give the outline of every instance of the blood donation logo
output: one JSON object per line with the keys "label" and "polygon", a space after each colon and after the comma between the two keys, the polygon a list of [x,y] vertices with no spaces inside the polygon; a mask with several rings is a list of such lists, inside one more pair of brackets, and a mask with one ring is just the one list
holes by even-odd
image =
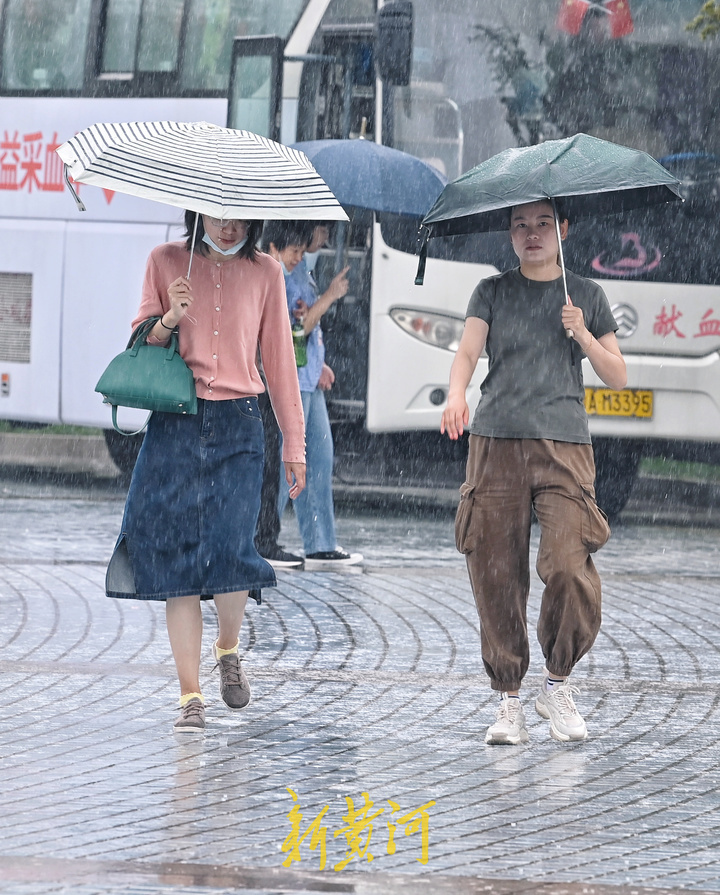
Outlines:
{"label": "blood donation logo", "polygon": [[597,255],[591,262],[592,269],[598,273],[608,276],[627,278],[649,273],[658,267],[662,259],[662,252],[655,246],[645,247],[638,233],[630,232],[621,235],[621,245],[619,254],[614,257],[611,249]]}

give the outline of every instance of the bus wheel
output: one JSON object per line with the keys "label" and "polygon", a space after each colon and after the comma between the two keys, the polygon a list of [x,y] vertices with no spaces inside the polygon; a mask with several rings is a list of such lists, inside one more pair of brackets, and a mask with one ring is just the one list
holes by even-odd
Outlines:
{"label": "bus wheel", "polygon": [[626,506],[635,479],[641,455],[640,445],[634,441],[617,439],[593,438],[593,445],[596,468],[596,480],[595,484],[597,503],[610,518],[616,515]]}
{"label": "bus wheel", "polygon": [[104,429],[104,436],[107,448],[111,458],[123,475],[131,476],[143,439],[143,435],[124,436],[112,429]]}

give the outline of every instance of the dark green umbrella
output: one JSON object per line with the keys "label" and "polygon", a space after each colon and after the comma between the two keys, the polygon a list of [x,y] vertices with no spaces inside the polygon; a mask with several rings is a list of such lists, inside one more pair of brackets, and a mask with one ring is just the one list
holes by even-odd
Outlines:
{"label": "dark green umbrella", "polygon": [[[428,238],[509,229],[508,209],[516,205],[546,199],[561,199],[570,220],[584,217],[616,213],[680,199],[679,181],[647,153],[582,134],[569,138],[503,151],[447,184],[423,221],[424,236],[416,284],[421,285],[423,281]],[[564,278],[565,273],[561,247],[560,258]]]}

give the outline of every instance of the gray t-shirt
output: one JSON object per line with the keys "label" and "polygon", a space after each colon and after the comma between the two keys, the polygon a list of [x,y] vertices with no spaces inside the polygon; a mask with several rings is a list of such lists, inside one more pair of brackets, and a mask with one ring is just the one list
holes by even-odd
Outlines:
{"label": "gray t-shirt", "polygon": [[[562,277],[549,282],[528,280],[517,269],[482,280],[475,289],[469,303],[467,317],[479,317],[489,325],[486,349],[489,360],[489,371],[481,386],[482,395],[469,430],[473,434],[501,438],[547,439],[576,443],[591,443],[584,403],[584,388],[581,365],[584,354],[577,343],[567,337],[561,322],[561,314],[564,298]],[[597,339],[618,329],[603,290],[595,282],[566,271],[568,290],[574,305],[582,308],[586,327]]]}

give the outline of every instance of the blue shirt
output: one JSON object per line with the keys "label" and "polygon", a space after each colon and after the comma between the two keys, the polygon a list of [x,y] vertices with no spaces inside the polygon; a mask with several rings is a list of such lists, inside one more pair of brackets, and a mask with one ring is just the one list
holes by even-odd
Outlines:
{"label": "blue shirt", "polygon": [[[288,308],[292,325],[297,321],[292,312],[297,308],[297,300],[303,300],[309,308],[318,300],[318,292],[316,284],[303,259],[289,275],[285,274],[285,280]],[[325,349],[321,327],[319,322],[307,336],[307,365],[298,368],[298,378],[301,391],[313,391],[317,388],[325,358]]]}

